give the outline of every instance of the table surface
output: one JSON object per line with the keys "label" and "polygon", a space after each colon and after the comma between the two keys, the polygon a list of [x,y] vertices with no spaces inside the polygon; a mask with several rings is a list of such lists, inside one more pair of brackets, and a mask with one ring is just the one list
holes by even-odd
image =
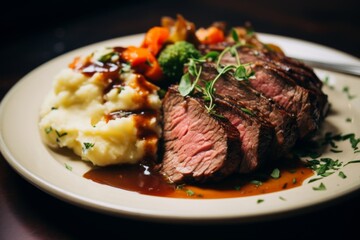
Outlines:
{"label": "table surface", "polygon": [[[0,26],[2,30],[0,45],[2,56],[0,60],[0,100],[8,90],[24,75],[38,66],[59,55],[85,45],[112,38],[143,32],[150,27],[160,23],[160,18],[165,15],[175,17],[178,12],[199,26],[208,26],[215,20],[226,21],[230,26],[241,25],[246,21],[250,21],[258,32],[262,32],[298,38],[335,48],[360,58],[360,28],[358,11],[360,7],[358,1],[343,0],[331,1],[316,1],[304,0],[295,2],[282,0],[266,1],[248,0],[242,1],[216,0],[152,1],[139,0],[134,3],[108,0],[105,5],[98,2],[57,0],[46,3],[34,1],[15,1],[0,16]],[[57,199],[36,188],[25,180],[12,169],[1,154],[0,157],[0,239],[77,239],[102,237],[123,238],[153,236],[158,238],[176,236],[187,238],[198,236],[214,238],[242,237],[246,239],[262,237],[280,238],[285,237],[300,238],[354,235],[358,233],[358,228],[353,226],[360,226],[360,192],[356,192],[320,208],[292,216],[249,223],[218,224],[214,226],[147,222],[110,216],[77,207]]]}

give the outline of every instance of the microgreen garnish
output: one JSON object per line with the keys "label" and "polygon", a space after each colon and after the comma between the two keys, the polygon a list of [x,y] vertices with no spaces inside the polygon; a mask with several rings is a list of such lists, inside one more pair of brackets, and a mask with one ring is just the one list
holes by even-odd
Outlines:
{"label": "microgreen garnish", "polygon": [[240,110],[247,114],[251,116],[254,116],[254,113],[250,110],[246,108],[241,107]]}
{"label": "microgreen garnish", "polygon": [[235,42],[239,42],[239,37],[237,32],[235,28],[232,28],[231,33],[232,37]]}
{"label": "microgreen garnish", "polygon": [[[216,92],[215,85],[216,81],[223,75],[226,73],[230,73],[233,77],[239,81],[248,80],[255,75],[251,68],[251,63],[241,64],[237,49],[237,48],[243,44],[239,42],[234,45],[230,47],[225,48],[221,53],[215,52],[210,52],[198,59],[190,58],[186,65],[188,68],[188,72],[183,75],[180,81],[178,89],[182,96],[186,96],[193,93],[196,90],[201,93],[203,98],[207,103],[205,106],[208,112],[216,115],[216,112],[214,110],[215,105],[214,100],[215,90]],[[216,68],[218,72],[215,78],[209,81],[205,81],[204,86],[198,85],[202,71],[202,66],[201,64],[207,61],[216,61]],[[236,60],[237,64],[221,65],[221,60],[228,51]],[[252,114],[248,109],[247,114]],[[234,35],[236,40],[236,36]]]}
{"label": "microgreen garnish", "polygon": [[255,31],[252,26],[248,25],[247,27],[246,25],[246,32],[247,36],[251,37],[252,36],[255,34]]}

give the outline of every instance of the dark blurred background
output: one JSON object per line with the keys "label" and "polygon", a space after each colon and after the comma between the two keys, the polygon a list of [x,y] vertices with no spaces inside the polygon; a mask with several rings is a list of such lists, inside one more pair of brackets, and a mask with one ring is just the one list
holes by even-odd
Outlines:
{"label": "dark blurred background", "polygon": [[198,26],[208,26],[214,21],[226,21],[230,26],[241,25],[246,21],[251,21],[256,31],[293,37],[315,42],[344,51],[360,58],[360,22],[359,15],[360,5],[358,0],[300,0],[296,1],[282,0],[267,1],[263,0],[175,0],[153,1],[141,0],[131,1],[109,0],[99,1],[75,0],[29,1],[19,0],[17,1],[7,1],[8,6],[2,9],[0,16],[0,26],[1,32],[0,45],[2,57],[0,61],[1,99],[7,90],[22,76],[39,65],[61,54],[85,45],[103,40],[126,35],[144,32],[151,26],[160,24],[160,17],[167,15],[174,18],[178,12]]}
{"label": "dark blurred background", "polygon": [[[72,0],[33,1],[17,0],[6,1],[6,5],[2,5],[0,16],[0,101],[9,89],[28,72],[57,56],[85,45],[108,39],[144,32],[154,25],[159,25],[162,16],[175,17],[178,12],[198,26],[206,27],[214,21],[226,21],[229,26],[243,25],[247,20],[252,23],[256,31],[298,38],[335,48],[360,58],[360,0],[272,0],[268,1],[262,0],[165,0],[157,1],[137,0],[133,1],[107,0],[100,1]],[[156,224],[148,224],[105,216],[81,209],[58,200],[39,190],[21,178],[6,162],[0,154],[0,214],[4,221],[0,222],[0,240],[3,229],[7,230],[5,239],[89,239],[100,237],[109,232],[116,232],[119,238],[125,233],[137,236],[153,232],[160,236],[165,227],[172,232],[170,236],[183,236],[187,238],[196,233],[222,239],[239,236],[254,239],[262,235],[273,238],[301,238],[332,236],[344,236],[348,233],[353,237],[359,231],[351,225],[359,225],[359,191],[356,196],[336,205],[316,211],[311,214],[256,224],[232,225],[214,228],[191,226]]]}

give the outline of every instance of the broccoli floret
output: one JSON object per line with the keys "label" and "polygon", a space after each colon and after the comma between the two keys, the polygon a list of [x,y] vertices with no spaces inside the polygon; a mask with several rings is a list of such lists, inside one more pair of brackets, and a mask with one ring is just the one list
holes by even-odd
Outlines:
{"label": "broccoli floret", "polygon": [[180,79],[183,74],[184,63],[187,63],[189,58],[198,58],[201,56],[199,51],[195,47],[194,45],[188,42],[184,41],[178,41],[173,44],[166,46],[160,54],[158,58],[158,61],[163,71],[164,75],[168,78],[176,81]]}

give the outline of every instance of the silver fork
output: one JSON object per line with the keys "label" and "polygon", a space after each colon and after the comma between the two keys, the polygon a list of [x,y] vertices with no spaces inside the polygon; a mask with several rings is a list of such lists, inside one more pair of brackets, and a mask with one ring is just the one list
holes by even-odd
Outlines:
{"label": "silver fork", "polygon": [[310,59],[298,58],[293,58],[305,63],[306,64],[312,67],[319,68],[327,70],[331,70],[337,72],[344,73],[356,76],[360,76],[360,64],[356,65],[357,64],[349,64],[335,63],[320,61]]}

